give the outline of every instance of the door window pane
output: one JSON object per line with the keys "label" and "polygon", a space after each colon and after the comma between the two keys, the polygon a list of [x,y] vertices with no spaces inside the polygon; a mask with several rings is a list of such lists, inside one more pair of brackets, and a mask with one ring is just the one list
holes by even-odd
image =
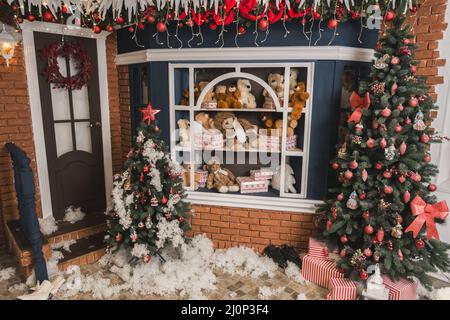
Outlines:
{"label": "door window pane", "polygon": [[92,153],[91,133],[91,129],[89,125],[89,122],[76,122],[75,124],[75,128],[76,140],[77,150],[80,150]]}
{"label": "door window pane", "polygon": [[78,90],[73,90],[72,93],[73,103],[74,119],[78,120],[81,119],[86,119],[86,120],[90,119],[89,107],[88,90],[88,89],[85,85],[82,89]]}
{"label": "door window pane", "polygon": [[67,89],[61,88],[53,88],[53,84],[50,84],[51,88],[51,100],[54,120],[58,121],[59,120],[70,120],[70,112],[69,97],[69,93]]}
{"label": "door window pane", "polygon": [[73,150],[72,135],[71,127],[71,123],[55,123],[55,136],[57,153],[57,157],[59,157],[64,154]]}

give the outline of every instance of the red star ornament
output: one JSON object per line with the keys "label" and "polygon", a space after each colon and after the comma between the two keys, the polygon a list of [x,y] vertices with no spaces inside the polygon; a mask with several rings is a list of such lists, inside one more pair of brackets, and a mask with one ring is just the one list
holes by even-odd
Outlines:
{"label": "red star ornament", "polygon": [[146,121],[148,126],[151,122],[155,120],[155,115],[161,111],[153,108],[151,104],[152,103],[149,103],[146,108],[143,108],[139,110],[143,115],[142,121]]}

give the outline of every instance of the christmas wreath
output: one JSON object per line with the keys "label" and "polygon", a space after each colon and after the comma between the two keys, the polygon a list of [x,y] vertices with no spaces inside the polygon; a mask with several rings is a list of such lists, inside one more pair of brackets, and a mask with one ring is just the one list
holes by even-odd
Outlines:
{"label": "christmas wreath", "polygon": [[[44,76],[46,76],[48,82],[54,84],[54,88],[62,88],[74,90],[78,90],[85,86],[91,77],[93,70],[92,61],[86,50],[83,49],[79,43],[69,42],[63,42],[61,43],[55,43],[48,46],[41,50],[40,54],[40,58],[47,61],[47,64],[43,71]],[[73,59],[74,66],[78,73],[69,77],[61,75],[58,57]]]}

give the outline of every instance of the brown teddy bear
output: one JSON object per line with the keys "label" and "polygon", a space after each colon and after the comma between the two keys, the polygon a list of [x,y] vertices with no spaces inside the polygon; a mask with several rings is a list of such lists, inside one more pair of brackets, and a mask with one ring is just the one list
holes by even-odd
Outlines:
{"label": "brown teddy bear", "polygon": [[235,192],[239,191],[239,186],[236,181],[234,174],[229,170],[225,168],[221,168],[220,162],[217,158],[213,157],[208,162],[203,169],[208,171],[207,184],[207,189],[210,190],[214,188],[219,192],[224,193],[229,192]]}
{"label": "brown teddy bear", "polygon": [[[210,103],[214,103],[216,102],[215,95],[213,88],[209,89],[211,90],[208,90],[202,102],[202,105],[205,105]],[[200,81],[198,85],[198,96],[199,96],[208,84],[210,82],[206,81]]]}
{"label": "brown teddy bear", "polygon": [[216,128],[214,125],[214,119],[210,118],[209,114],[205,112],[200,112],[195,115],[195,120],[201,124],[203,128],[203,129],[210,130],[214,131]]}
{"label": "brown teddy bear", "polygon": [[182,92],[182,99],[180,101],[180,105],[189,106],[189,89],[187,89]]}
{"label": "brown teddy bear", "polygon": [[[268,77],[268,83],[275,93],[281,104],[283,100],[284,90],[284,76],[280,74],[276,73],[270,73]],[[268,91],[264,89],[263,94],[264,98],[265,96],[265,101],[263,105],[263,108],[270,109],[275,109],[275,105],[273,100],[271,96],[269,95]]]}
{"label": "brown teddy bear", "polygon": [[294,130],[297,126],[300,119],[307,100],[309,98],[309,94],[306,90],[306,84],[303,82],[299,82],[294,88],[292,93],[289,98],[289,107],[292,108],[292,112],[289,114],[288,121],[288,130],[287,135],[291,137],[294,133]]}
{"label": "brown teddy bear", "polygon": [[241,96],[241,94],[237,87],[233,84],[231,84],[227,86],[226,93],[226,101],[229,109],[230,108],[242,108],[242,105],[239,99]]}
{"label": "brown teddy bear", "polygon": [[225,85],[217,85],[214,90],[216,101],[217,99],[217,107],[220,108],[224,109],[229,108],[228,102],[227,99],[227,86]]}

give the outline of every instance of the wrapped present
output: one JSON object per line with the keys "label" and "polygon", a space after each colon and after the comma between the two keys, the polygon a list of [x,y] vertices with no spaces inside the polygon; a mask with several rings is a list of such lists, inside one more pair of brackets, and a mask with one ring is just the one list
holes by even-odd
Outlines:
{"label": "wrapped present", "polygon": [[204,109],[216,109],[217,107],[217,102],[205,102],[201,104],[201,108]]}
{"label": "wrapped present", "polygon": [[199,169],[198,169],[196,170],[195,171],[195,180],[198,184],[200,188],[204,188],[206,187],[206,183],[208,175],[208,171]]}
{"label": "wrapped present", "polygon": [[212,132],[205,131],[197,133],[194,136],[194,144],[195,148],[208,149],[212,149],[223,148],[224,144],[223,136],[221,132]]}
{"label": "wrapped present", "polygon": [[334,260],[310,256],[311,255],[307,254],[302,258],[302,275],[305,279],[318,285],[325,288],[329,288],[331,278],[343,278],[344,274],[338,271]]}
{"label": "wrapped present", "polygon": [[256,180],[250,177],[237,177],[236,179],[240,187],[240,193],[249,193],[266,192],[268,191],[268,187],[269,183],[268,180]]}
{"label": "wrapped present", "polygon": [[255,180],[271,180],[274,173],[270,168],[261,168],[257,170],[250,170],[250,177],[254,179]]}
{"label": "wrapped present", "polygon": [[294,135],[286,137],[286,149],[287,151],[296,149],[297,147],[297,135]]}
{"label": "wrapped present", "polygon": [[329,253],[328,249],[325,243],[311,237],[309,239],[308,249],[308,253],[311,257],[324,258],[328,257]]}
{"label": "wrapped present", "polygon": [[391,279],[389,275],[383,274],[382,277],[385,285],[389,290],[389,300],[417,300],[417,283],[411,280],[405,278],[395,281]]}
{"label": "wrapped present", "polygon": [[331,278],[329,284],[330,291],[327,296],[327,300],[357,300],[357,284],[353,281],[349,279],[343,278]]}
{"label": "wrapped present", "polygon": [[280,137],[277,135],[268,135],[260,134],[258,138],[258,140],[259,150],[268,151],[279,151],[280,149]]}

